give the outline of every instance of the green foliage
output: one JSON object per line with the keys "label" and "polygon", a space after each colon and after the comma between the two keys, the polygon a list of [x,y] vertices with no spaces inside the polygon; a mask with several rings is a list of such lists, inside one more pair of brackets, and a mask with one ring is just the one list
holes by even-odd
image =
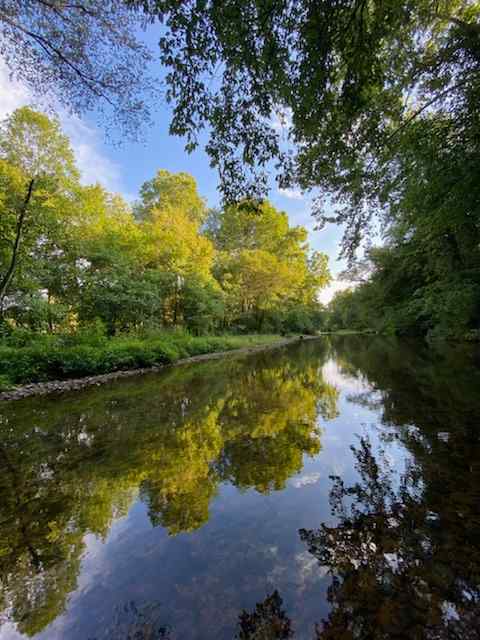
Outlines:
{"label": "green foliage", "polygon": [[7,391],[13,386],[9,377],[4,375],[0,375],[0,391]]}
{"label": "green foliage", "polygon": [[[411,2],[395,0],[343,0],[258,2],[254,0],[168,2],[131,0],[151,17],[161,19],[165,27],[159,43],[162,63],[167,67],[167,98],[174,104],[171,132],[186,137],[188,149],[197,146],[203,126],[210,136],[206,148],[221,177],[221,189],[227,203],[254,197],[256,206],[247,206],[248,215],[213,214],[207,224],[208,232],[222,250],[267,251],[274,253],[280,224],[261,224],[268,216],[261,204],[269,185],[268,173],[275,167],[279,185],[315,193],[313,212],[321,226],[334,221],[345,230],[340,253],[352,263],[362,242],[381,232],[384,248],[370,253],[370,282],[334,303],[331,322],[334,326],[457,338],[478,331],[480,324],[480,158],[478,141],[480,136],[480,6],[478,2],[422,0]],[[264,313],[264,299],[255,303]],[[272,227],[271,243],[266,238]]]}
{"label": "green foliage", "polygon": [[[219,4],[211,0],[176,3],[153,0],[130,0],[130,5],[143,8],[149,17],[161,19],[164,29],[159,43],[161,63],[167,68],[167,97],[174,105],[170,132],[187,138],[187,149],[198,146],[202,127],[210,133],[206,149],[220,174],[222,192],[232,202],[246,195],[263,196],[268,187],[267,173],[274,163],[281,183],[306,189],[321,188],[323,193],[334,193],[341,205],[333,216],[338,222],[347,222],[344,249],[350,253],[358,244],[375,211],[364,205],[365,197],[375,200],[381,191],[385,163],[394,163],[395,149],[410,121],[433,110],[455,111],[468,127],[477,105],[480,27],[478,3],[456,0],[403,2],[396,0],[323,0],[312,7],[308,0],[267,2],[239,0]],[[332,217],[327,198],[318,198],[323,222]],[[466,94],[471,99],[465,112]]]}
{"label": "green foliage", "polygon": [[159,170],[153,179],[144,183],[140,190],[140,200],[135,207],[135,214],[140,219],[155,217],[155,213],[159,211],[180,211],[194,222],[203,222],[206,215],[206,207],[205,202],[198,193],[195,179],[190,175],[184,172],[173,174],[165,170]]}
{"label": "green foliage", "polygon": [[[307,333],[318,328],[318,320],[321,313],[321,307],[317,300],[318,291],[330,282],[327,257],[319,253],[311,252],[306,242],[307,232],[303,227],[290,227],[287,215],[266,202],[257,206],[247,201],[236,207],[227,207],[224,212],[214,212],[207,229],[218,250],[214,272],[225,294],[225,320],[228,325],[242,330],[267,331],[271,330],[283,332],[299,330]],[[303,317],[303,322],[293,323],[292,311],[294,307]]]}
{"label": "green foliage", "polygon": [[210,282],[203,283],[199,280],[194,278],[188,278],[183,282],[181,303],[182,307],[182,314],[186,329],[197,335],[211,333],[219,328],[224,315],[224,302],[222,293],[219,287]]}
{"label": "green foliage", "polygon": [[[390,333],[426,335],[430,338],[461,338],[480,327],[480,228],[479,221],[480,183],[478,179],[480,156],[478,145],[466,145],[463,137],[457,135],[456,124],[448,117],[435,115],[413,124],[397,149],[397,164],[391,175],[386,177],[383,186],[388,205],[388,229],[385,247],[370,249],[362,263],[354,265],[352,277],[361,273],[365,279],[347,298],[341,294],[331,306],[331,323],[349,328],[373,328]],[[469,133],[480,130],[477,122]],[[342,308],[347,315],[339,320]]]}

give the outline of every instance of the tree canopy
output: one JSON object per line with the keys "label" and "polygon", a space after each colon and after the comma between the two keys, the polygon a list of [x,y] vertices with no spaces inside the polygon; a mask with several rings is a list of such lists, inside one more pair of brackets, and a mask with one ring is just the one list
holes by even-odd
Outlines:
{"label": "tree canopy", "polygon": [[58,100],[62,106],[78,114],[94,111],[112,129],[119,125],[123,133],[135,137],[149,119],[151,108],[149,100],[157,93],[145,69],[152,55],[136,35],[143,23],[139,13],[124,3],[111,0],[100,2],[89,0],[78,3],[59,0],[1,0],[0,7],[1,56],[11,75],[25,84],[37,99]]}
{"label": "tree canopy", "polygon": [[[243,195],[263,196],[267,186],[267,174],[275,167],[281,185],[298,185],[307,190],[321,189],[314,210],[321,224],[330,219],[346,225],[343,252],[351,258],[375,215],[387,199],[392,199],[401,177],[397,167],[397,151],[411,123],[438,113],[446,114],[458,134],[473,142],[478,128],[478,112],[480,32],[478,3],[466,0],[379,1],[347,0],[298,1],[246,0],[194,2],[132,0],[131,5],[142,8],[151,19],[160,19],[164,25],[160,42],[160,60],[167,69],[167,97],[174,109],[170,132],[187,137],[187,149],[196,148],[202,127],[211,131],[207,150],[222,179],[222,189],[227,200],[239,200]],[[431,131],[448,145],[452,137],[445,139],[441,131]],[[332,215],[329,196],[333,196],[337,207]]]}

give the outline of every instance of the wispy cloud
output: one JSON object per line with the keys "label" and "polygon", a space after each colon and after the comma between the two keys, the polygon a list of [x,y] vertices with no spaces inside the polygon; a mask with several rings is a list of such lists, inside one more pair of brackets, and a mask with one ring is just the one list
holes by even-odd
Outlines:
{"label": "wispy cloud", "polygon": [[284,189],[280,188],[279,190],[278,188],[278,193],[284,197],[290,199],[298,200],[302,200],[304,199],[304,195],[300,190],[296,189],[292,189],[288,188]]}
{"label": "wispy cloud", "polygon": [[318,483],[321,478],[321,474],[317,472],[314,472],[309,474],[305,474],[290,481],[291,486],[295,488],[300,488]]}
{"label": "wispy cloud", "polygon": [[30,100],[30,96],[27,88],[20,83],[10,78],[8,71],[4,63],[0,59],[0,118],[2,119],[18,107],[28,104]]}
{"label": "wispy cloud", "polygon": [[60,117],[63,130],[69,138],[76,157],[77,165],[81,173],[82,183],[87,184],[99,182],[110,191],[117,192],[122,192],[122,179],[120,166],[109,159],[102,149],[102,142],[98,130],[83,121],[79,117],[61,112]]}
{"label": "wispy cloud", "polygon": [[[109,158],[102,148],[102,140],[98,130],[78,117],[59,108],[58,113],[63,130],[70,139],[81,175],[82,183],[87,184],[99,182],[110,191],[117,192],[123,192],[121,171],[120,167]],[[8,71],[4,63],[0,59],[0,119],[4,118],[17,108],[27,105],[34,107],[30,93],[27,87],[9,77]]]}

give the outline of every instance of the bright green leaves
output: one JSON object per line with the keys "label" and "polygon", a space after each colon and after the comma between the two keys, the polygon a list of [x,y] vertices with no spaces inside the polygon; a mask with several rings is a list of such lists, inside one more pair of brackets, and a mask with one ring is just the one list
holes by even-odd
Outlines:
{"label": "bright green leaves", "polygon": [[78,171],[75,166],[74,155],[67,137],[62,133],[58,121],[50,119],[45,115],[33,110],[28,107],[23,107],[15,111],[3,123],[0,133],[0,155],[5,161],[23,171],[28,178],[41,179],[49,179],[60,183],[65,180],[78,178]]}
{"label": "bright green leaves", "polygon": [[144,183],[140,190],[140,199],[135,208],[135,213],[138,218],[154,220],[157,215],[162,213],[167,214],[171,211],[180,212],[187,216],[192,222],[201,223],[206,217],[206,206],[205,201],[198,193],[195,180],[191,175],[182,172],[174,174],[164,170],[159,170],[153,179]]}
{"label": "bright green leaves", "polygon": [[[287,215],[277,210],[267,201],[256,207],[251,206],[227,207],[223,213],[215,212],[207,225],[208,231],[219,250],[215,266],[215,273],[225,293],[227,322],[239,322],[263,331],[266,326],[273,326],[277,330],[309,331],[317,322],[309,323],[318,308],[317,297],[319,290],[329,282],[328,259],[322,254],[310,254],[306,241],[307,233],[303,227],[290,227]],[[290,323],[288,316],[293,306],[304,308],[304,324]]]}

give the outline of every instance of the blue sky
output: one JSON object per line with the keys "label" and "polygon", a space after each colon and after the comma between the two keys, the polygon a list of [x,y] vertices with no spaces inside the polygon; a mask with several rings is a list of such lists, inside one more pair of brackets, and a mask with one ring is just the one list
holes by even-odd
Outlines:
{"label": "blue sky", "polygon": [[[151,178],[159,168],[175,172],[183,171],[195,176],[200,194],[206,198],[209,206],[219,205],[218,180],[217,172],[209,167],[209,159],[201,147],[191,154],[185,153],[183,140],[169,135],[170,109],[166,104],[159,104],[155,110],[153,126],[144,131],[144,142],[135,143],[127,141],[119,145],[108,144],[102,131],[91,117],[78,118],[64,112],[60,113],[62,125],[71,140],[85,184],[99,181],[110,190],[121,193],[130,201],[135,198],[143,182]],[[296,191],[280,192],[272,177],[272,188],[269,196],[274,205],[288,213],[292,225],[304,225],[308,230],[311,247],[326,253],[330,259],[330,268],[334,276],[345,267],[344,263],[337,260],[341,230],[333,224],[321,231],[314,231],[314,221],[311,216],[309,199]],[[0,63],[0,117],[2,118],[17,107],[26,104],[38,107],[25,87],[9,79],[6,69]],[[145,38],[155,55],[158,30],[150,29]],[[322,301],[328,301],[334,291],[343,286],[336,281],[333,286],[321,295]],[[161,70],[157,63],[153,69],[160,76]]]}

